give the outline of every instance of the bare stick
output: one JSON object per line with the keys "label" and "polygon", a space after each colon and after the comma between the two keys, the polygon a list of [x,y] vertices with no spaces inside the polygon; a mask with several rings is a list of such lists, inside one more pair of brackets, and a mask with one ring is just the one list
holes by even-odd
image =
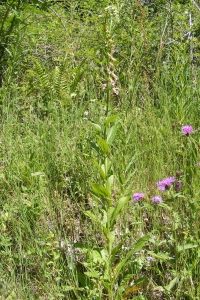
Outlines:
{"label": "bare stick", "polygon": [[200,11],[200,7],[199,6],[196,2],[195,0],[192,0],[193,4],[196,6],[199,11]]}

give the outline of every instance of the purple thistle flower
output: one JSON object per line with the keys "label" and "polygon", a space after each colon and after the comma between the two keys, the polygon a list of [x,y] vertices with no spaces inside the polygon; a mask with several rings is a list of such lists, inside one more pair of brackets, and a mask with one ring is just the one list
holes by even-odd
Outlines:
{"label": "purple thistle flower", "polygon": [[161,181],[157,182],[158,191],[159,190],[161,190],[163,192],[170,188],[170,186],[171,186],[174,181],[175,183],[175,177],[168,177],[170,178],[166,178]]}
{"label": "purple thistle flower", "polygon": [[159,196],[155,196],[153,197],[152,198],[152,202],[156,203],[160,203],[164,200]]}
{"label": "purple thistle flower", "polygon": [[193,132],[193,127],[189,125],[182,126],[182,130],[181,128],[183,134],[188,136],[189,134]]}
{"label": "purple thistle flower", "polygon": [[135,193],[134,193],[132,197],[132,201],[135,202],[140,201],[143,197],[144,199],[144,194],[142,193],[137,193],[139,192]]}

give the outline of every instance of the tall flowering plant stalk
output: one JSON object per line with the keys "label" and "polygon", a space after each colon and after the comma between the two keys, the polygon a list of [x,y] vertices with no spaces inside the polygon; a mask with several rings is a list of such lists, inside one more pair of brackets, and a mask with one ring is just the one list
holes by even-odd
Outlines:
{"label": "tall flowering plant stalk", "polygon": [[[102,241],[103,245],[99,246],[98,243],[92,246],[90,245],[77,244],[86,255],[86,260],[84,263],[86,270],[84,274],[88,279],[87,283],[92,281],[92,288],[95,295],[99,295],[96,299],[106,299],[110,300],[123,299],[127,299],[128,295],[134,290],[133,286],[129,286],[130,277],[126,274],[124,279],[119,281],[119,277],[123,277],[123,273],[132,260],[133,255],[140,250],[149,241],[149,236],[144,236],[137,241],[132,247],[130,251],[128,251],[122,255],[122,241],[118,242],[115,235],[117,222],[118,218],[130,200],[130,195],[120,195],[113,197],[112,193],[114,188],[115,177],[111,155],[112,142],[117,132],[119,119],[118,115],[110,115],[110,103],[113,93],[117,95],[118,91],[116,81],[118,77],[114,72],[116,60],[113,56],[114,50],[114,44],[110,36],[108,29],[106,27],[106,35],[108,38],[106,42],[108,51],[107,56],[106,76],[107,78],[106,82],[102,84],[102,88],[105,89],[106,96],[105,107],[105,115],[103,123],[94,125],[98,130],[99,134],[96,141],[91,142],[92,146],[98,154],[93,156],[93,161],[99,173],[100,182],[91,182],[91,192],[96,202],[99,212],[90,210],[85,211],[85,215],[93,222],[100,227],[103,235]],[[143,282],[140,278],[140,284]],[[137,291],[138,284],[135,288]],[[119,256],[122,259],[119,261]]]}

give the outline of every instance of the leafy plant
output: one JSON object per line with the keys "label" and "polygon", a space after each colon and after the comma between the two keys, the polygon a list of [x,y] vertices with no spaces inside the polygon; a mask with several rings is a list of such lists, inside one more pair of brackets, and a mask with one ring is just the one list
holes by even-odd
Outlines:
{"label": "leafy plant", "polygon": [[2,83],[0,89],[1,120],[0,141],[0,256],[0,294],[3,299],[79,299],[162,300],[200,299],[199,280],[199,191],[200,169],[199,140],[200,89],[198,52],[199,48],[199,7],[197,1],[163,1],[110,0],[16,1],[1,1],[0,10],[1,46],[4,51],[1,62]]}
{"label": "leafy plant", "polygon": [[[114,73],[114,63],[115,59],[112,57],[113,45],[111,39],[106,43],[111,43],[110,48],[111,52],[107,52],[107,80],[103,87],[106,91],[105,118],[102,124],[91,123],[98,131],[97,141],[91,141],[91,145],[97,153],[98,160],[94,156],[93,162],[97,169],[102,183],[90,183],[93,196],[100,211],[95,213],[90,210],[85,211],[85,215],[100,228],[104,236],[101,247],[97,245],[93,246],[82,244],[76,244],[86,255],[86,262],[83,263],[86,269],[84,273],[94,285],[90,285],[90,289],[103,290],[102,294],[108,299],[121,299],[121,295],[124,294],[124,300],[136,289],[139,284],[143,283],[144,279],[137,280],[134,287],[129,287],[130,278],[134,276],[131,269],[128,268],[132,260],[134,254],[142,249],[149,239],[149,235],[143,237],[139,239],[131,250],[126,253],[123,258],[122,251],[123,241],[117,241],[115,235],[117,219],[122,213],[130,199],[130,195],[117,195],[114,199],[112,195],[116,175],[114,173],[111,155],[113,155],[112,150],[112,142],[117,134],[118,122],[118,115],[109,115],[110,111],[110,103],[112,92],[116,93],[116,89],[111,87],[115,84],[117,77]],[[112,70],[110,70],[110,61],[112,64]]]}

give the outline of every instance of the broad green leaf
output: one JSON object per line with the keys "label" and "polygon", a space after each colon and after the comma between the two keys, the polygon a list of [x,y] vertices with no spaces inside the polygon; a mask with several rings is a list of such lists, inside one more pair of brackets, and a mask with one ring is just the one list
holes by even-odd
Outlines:
{"label": "broad green leaf", "polygon": [[198,249],[198,258],[200,258],[200,249]]}
{"label": "broad green leaf", "polygon": [[119,114],[108,117],[104,122],[105,127],[106,126],[111,122],[115,120],[118,116],[118,115]]}
{"label": "broad green leaf", "polygon": [[108,144],[106,140],[105,140],[100,137],[99,137],[98,141],[98,145],[102,152],[103,152],[104,156],[106,156],[110,149]]}
{"label": "broad green leaf", "polygon": [[98,169],[101,179],[104,180],[106,179],[105,171],[103,167],[104,167],[104,165],[100,166],[97,161],[93,160],[93,161],[95,165]]}
{"label": "broad green leaf", "polygon": [[110,206],[107,211],[107,221],[109,222],[113,213],[113,212],[115,208],[112,206]]}
{"label": "broad green leaf", "polygon": [[100,153],[100,149],[98,145],[94,142],[93,141],[89,141],[91,147],[99,154]]}
{"label": "broad green leaf", "polygon": [[85,211],[84,214],[90,218],[90,219],[98,224],[102,225],[102,223],[99,217],[98,215],[98,217],[94,215],[91,211]]}
{"label": "broad green leaf", "polygon": [[96,262],[102,263],[105,261],[103,260],[100,252],[96,250],[92,250],[90,253],[90,255],[94,263],[98,263]]}
{"label": "broad green leaf", "polygon": [[107,213],[107,209],[106,207],[104,211],[104,209],[101,210],[103,214],[102,223],[102,224],[106,226],[107,225],[108,217]]}
{"label": "broad green leaf", "polygon": [[125,177],[123,172],[120,172],[118,176],[119,178],[120,183],[122,186],[125,182]]}
{"label": "broad green leaf", "polygon": [[122,243],[121,241],[117,246],[112,249],[111,256],[112,256],[111,261],[113,262],[115,259],[115,257],[119,249],[120,250],[121,249],[123,244]]}
{"label": "broad green leaf", "polygon": [[81,249],[84,254],[87,254],[89,250],[90,252],[92,248],[91,247],[91,246],[81,243],[77,242],[72,245],[76,248]]}
{"label": "broad green leaf", "polygon": [[133,253],[140,251],[145,244],[149,241],[150,236],[148,235],[147,235],[143,237],[138,240],[133,251],[135,252]]}
{"label": "broad green leaf", "polygon": [[108,261],[108,253],[106,249],[102,249],[100,252],[101,254],[102,260],[107,263]]}
{"label": "broad green leaf", "polygon": [[114,124],[108,131],[107,138],[107,142],[112,143],[112,142],[114,139],[116,135],[118,128],[118,123]]}
{"label": "broad green leaf", "polygon": [[[102,282],[104,287],[108,293],[108,294],[112,293],[111,284],[108,283],[110,282],[106,282],[104,281]],[[108,277],[109,279],[109,276],[105,276]]]}
{"label": "broad green leaf", "polygon": [[103,165],[101,167],[104,171],[105,172],[105,176],[108,177],[110,175],[112,175],[112,171],[111,166],[112,168],[112,163],[110,159],[109,159],[107,156]]}
{"label": "broad green leaf", "polygon": [[110,191],[103,186],[99,184],[94,183],[90,183],[92,188],[92,190],[96,196],[102,197],[105,198],[110,198],[111,196]]}
{"label": "broad green leaf", "polygon": [[108,240],[110,248],[111,248],[114,243],[115,239],[115,232],[113,231],[109,231],[109,233],[107,235]]}
{"label": "broad green leaf", "polygon": [[105,235],[106,237],[108,233],[108,230],[106,226],[103,226],[103,232]]}
{"label": "broad green leaf", "polygon": [[179,245],[178,247],[178,250],[179,252],[182,251],[189,249],[196,248],[198,247],[198,244],[187,244],[183,245]]}
{"label": "broad green leaf", "polygon": [[120,262],[118,264],[114,269],[115,269],[115,277],[117,278],[120,273],[122,269],[123,268],[128,264],[130,260],[132,255],[137,252],[141,250],[145,244],[149,241],[150,236],[148,235],[146,236],[145,236],[139,239],[136,244],[133,250],[130,250],[126,255],[124,259]]}
{"label": "broad green leaf", "polygon": [[84,272],[84,274],[91,278],[99,278],[100,276],[100,274],[94,270],[92,271],[90,271]]}
{"label": "broad green leaf", "polygon": [[164,261],[173,259],[173,257],[170,257],[167,253],[163,253],[161,252],[155,253],[152,251],[148,251],[149,254],[154,257],[160,260],[163,260]]}
{"label": "broad green leaf", "polygon": [[78,242],[77,242],[73,244],[75,248],[79,248],[82,249],[82,250],[84,253],[88,253],[88,251],[90,252],[94,250],[99,251],[103,250],[102,249],[102,247],[94,247],[93,245],[89,245]]}
{"label": "broad green leaf", "polygon": [[113,212],[112,216],[111,217],[111,226],[113,226],[116,218],[120,213],[125,206],[128,202],[129,201],[129,197],[123,197],[119,199],[116,207]]}
{"label": "broad green leaf", "polygon": [[107,186],[109,190],[112,190],[112,188],[114,180],[114,175],[113,175],[109,176],[109,178],[107,180]]}
{"label": "broad green leaf", "polygon": [[174,286],[178,281],[179,277],[175,277],[174,279],[170,281],[170,282],[166,287],[165,285],[165,289],[169,291],[172,290],[172,289]]}
{"label": "broad green leaf", "polygon": [[98,131],[101,132],[102,130],[101,126],[100,125],[95,123],[91,121],[91,125]]}

